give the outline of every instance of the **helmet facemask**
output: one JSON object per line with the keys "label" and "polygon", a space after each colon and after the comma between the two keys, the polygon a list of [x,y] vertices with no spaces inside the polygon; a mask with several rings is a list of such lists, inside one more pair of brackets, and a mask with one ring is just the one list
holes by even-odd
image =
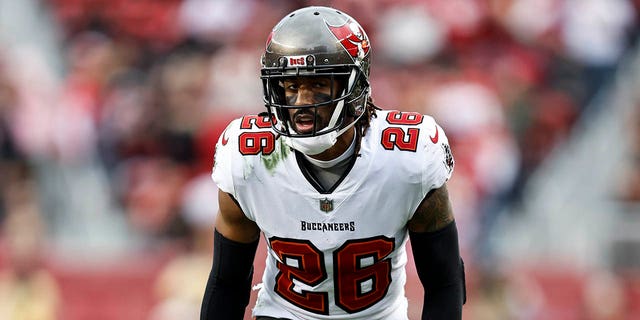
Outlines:
{"label": "helmet facemask", "polygon": [[[308,70],[301,70],[297,68],[286,69],[276,68],[263,68],[262,75],[264,94],[264,102],[270,116],[274,130],[281,135],[289,137],[308,137],[321,135],[341,129],[350,124],[349,120],[353,121],[363,113],[365,98],[368,90],[356,90],[357,82],[366,81],[366,77],[357,68],[325,66]],[[306,104],[296,104],[298,97],[294,90],[286,90],[284,85],[291,85],[324,83],[328,81],[327,91],[323,92],[313,91],[313,98],[303,100],[313,102]],[[312,125],[307,124],[307,128],[303,132],[296,129],[295,119],[303,118],[308,121],[311,116]],[[297,118],[298,114],[305,116]],[[293,115],[291,110],[296,110]]]}

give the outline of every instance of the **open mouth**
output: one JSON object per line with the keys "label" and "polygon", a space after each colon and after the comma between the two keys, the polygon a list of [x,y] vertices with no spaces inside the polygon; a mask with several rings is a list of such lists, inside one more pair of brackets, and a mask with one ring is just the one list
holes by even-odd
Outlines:
{"label": "open mouth", "polygon": [[299,113],[294,116],[294,121],[295,129],[298,133],[303,134],[312,133],[314,128],[314,120],[315,118],[313,114],[307,113]]}

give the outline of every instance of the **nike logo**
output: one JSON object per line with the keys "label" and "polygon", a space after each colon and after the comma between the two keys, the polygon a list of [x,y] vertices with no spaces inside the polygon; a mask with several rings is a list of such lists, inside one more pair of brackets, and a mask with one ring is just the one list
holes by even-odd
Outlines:
{"label": "nike logo", "polygon": [[221,143],[223,146],[227,144],[229,139],[228,138],[227,136],[226,138],[226,130],[225,130],[222,135],[222,138]]}
{"label": "nike logo", "polygon": [[436,144],[438,142],[439,138],[439,135],[438,128],[436,125],[436,131],[434,136],[429,136],[429,137],[432,142],[432,143]]}

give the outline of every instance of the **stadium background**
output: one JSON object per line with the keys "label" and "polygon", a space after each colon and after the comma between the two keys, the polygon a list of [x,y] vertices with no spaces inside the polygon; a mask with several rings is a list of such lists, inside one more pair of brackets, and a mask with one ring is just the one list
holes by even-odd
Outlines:
{"label": "stadium background", "polygon": [[[209,178],[215,141],[228,121],[240,114],[262,112],[258,60],[271,27],[288,11],[310,4],[333,6],[355,16],[371,37],[373,60],[371,77],[375,102],[385,108],[429,113],[446,129],[458,164],[449,186],[461,238],[462,254],[466,261],[469,300],[464,309],[464,319],[639,319],[640,315],[640,123],[640,76],[637,45],[639,0],[360,0],[338,1],[230,0],[0,0],[0,319],[118,320],[123,319],[196,319],[211,260],[212,223],[216,210],[216,188]],[[417,319],[420,311],[420,287],[410,261],[408,285],[411,319]],[[257,258],[257,275],[264,262]]]}

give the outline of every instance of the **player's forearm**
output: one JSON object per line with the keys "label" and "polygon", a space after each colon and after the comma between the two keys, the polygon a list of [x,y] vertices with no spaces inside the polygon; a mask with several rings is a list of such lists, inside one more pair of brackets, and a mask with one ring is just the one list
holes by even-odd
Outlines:
{"label": "player's forearm", "polygon": [[250,292],[250,283],[238,284],[234,286],[226,285],[221,285],[217,283],[214,277],[210,276],[207,286],[202,305],[200,319],[203,320],[210,320],[217,319],[232,320],[242,319],[249,300]]}
{"label": "player's forearm", "polygon": [[422,315],[422,319],[437,320],[441,319],[446,320],[462,319],[462,307],[465,295],[464,290],[464,282],[462,279],[458,279],[453,283],[445,287],[439,288],[430,292],[425,294]]}
{"label": "player's forearm", "polygon": [[462,306],[466,299],[464,272],[464,265],[459,253],[457,230],[455,221],[435,232],[410,233],[413,253],[417,272],[425,290],[425,294],[422,319],[438,320],[443,319],[461,319]]}
{"label": "player's forearm", "polygon": [[202,304],[200,319],[205,320],[217,319],[224,320],[243,319],[245,309],[249,301],[251,284],[253,272],[253,261],[257,247],[258,241],[247,244],[237,242],[227,239],[215,230],[213,266],[207,284]]}

